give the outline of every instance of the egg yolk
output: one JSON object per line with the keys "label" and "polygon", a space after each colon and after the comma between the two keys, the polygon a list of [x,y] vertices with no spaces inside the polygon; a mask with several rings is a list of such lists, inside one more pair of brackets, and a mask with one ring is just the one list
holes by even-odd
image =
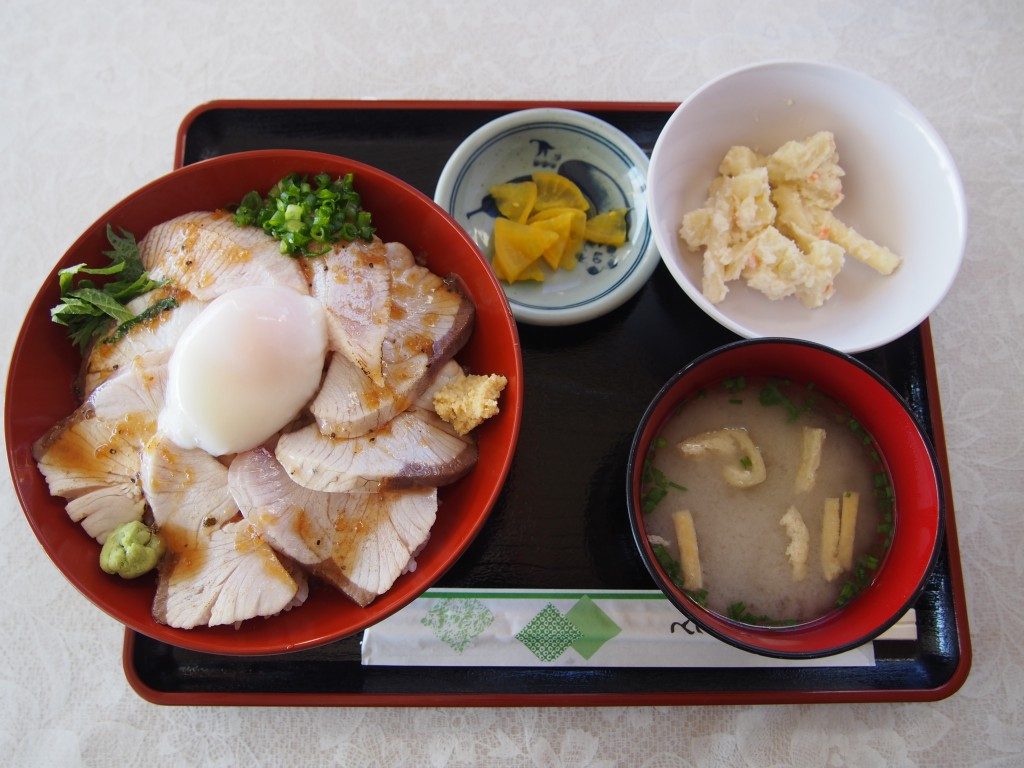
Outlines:
{"label": "egg yolk", "polygon": [[327,348],[326,316],[319,301],[288,288],[276,286],[252,286],[231,291],[213,300],[184,332],[170,358],[165,404],[157,425],[166,436],[182,448],[200,448],[216,456],[244,451],[258,446],[290,422],[319,389]]}

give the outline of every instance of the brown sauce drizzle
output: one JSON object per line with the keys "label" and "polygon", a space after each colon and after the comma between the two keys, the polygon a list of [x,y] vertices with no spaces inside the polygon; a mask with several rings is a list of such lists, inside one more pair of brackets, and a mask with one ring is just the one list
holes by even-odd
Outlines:
{"label": "brown sauce drizzle", "polygon": [[168,549],[165,558],[168,563],[168,577],[170,582],[174,583],[191,578],[201,571],[206,561],[208,553],[208,544],[206,538],[199,536],[194,532],[172,523],[168,523],[161,527],[159,533]]}
{"label": "brown sauce drizzle", "polygon": [[295,581],[283,566],[266,543],[253,523],[249,522],[239,527],[235,537],[235,550],[243,555],[254,554],[260,557],[264,573],[268,576],[284,583],[291,587],[295,587]]}
{"label": "brown sauce drizzle", "polygon": [[224,256],[224,261],[229,264],[242,264],[252,259],[252,253],[250,250],[238,245],[233,244],[225,249]]}
{"label": "brown sauce drizzle", "polygon": [[331,553],[331,560],[344,575],[350,573],[353,563],[360,548],[360,544],[371,531],[376,528],[380,515],[379,502],[375,499],[370,499],[365,512],[357,517],[345,515],[340,515],[335,522],[335,533],[333,539]]}
{"label": "brown sauce drizzle", "polygon": [[306,510],[301,508],[293,508],[288,513],[291,517],[291,526],[294,533],[308,548],[314,551],[318,550],[320,544],[320,540],[316,535]]}
{"label": "brown sauce drizzle", "polygon": [[101,476],[116,471],[111,465],[113,457],[137,452],[138,448],[155,430],[155,424],[143,414],[129,414],[119,421],[107,423],[98,419],[96,423],[110,428],[109,434],[95,445],[88,437],[88,419],[76,424],[64,431],[46,451],[48,462],[74,473],[86,476]]}
{"label": "brown sauce drizzle", "polygon": [[183,234],[182,249],[185,251],[193,251],[200,236],[201,229],[199,225],[192,221],[184,223],[182,228]]}

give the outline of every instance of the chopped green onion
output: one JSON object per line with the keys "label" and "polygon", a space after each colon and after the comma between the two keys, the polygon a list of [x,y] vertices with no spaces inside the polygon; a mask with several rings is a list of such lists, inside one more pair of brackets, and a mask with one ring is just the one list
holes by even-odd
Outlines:
{"label": "chopped green onion", "polygon": [[779,384],[788,385],[787,381],[776,382],[770,381],[762,387],[759,393],[759,401],[762,406],[769,407],[775,405],[782,405],[788,414],[787,421],[793,422],[803,413],[811,409],[813,398],[808,397],[800,407],[780,391]]}
{"label": "chopped green onion", "polygon": [[837,606],[840,607],[849,602],[857,593],[857,586],[852,582],[848,581],[843,585],[836,602]]}
{"label": "chopped green onion", "polygon": [[351,173],[332,181],[330,175],[323,173],[314,176],[315,187],[304,175],[289,174],[272,187],[265,200],[255,191],[247,193],[235,208],[234,221],[239,226],[257,226],[280,241],[279,249],[281,253],[294,256],[318,256],[327,252],[331,244],[343,241],[371,240],[375,233],[371,214],[361,208],[361,198],[354,188],[354,177]]}
{"label": "chopped green onion", "polygon": [[664,499],[667,494],[667,489],[662,486],[656,486],[647,490],[643,495],[641,499],[641,510],[643,514],[649,514]]}
{"label": "chopped green onion", "polygon": [[694,590],[690,590],[684,589],[684,593],[700,606],[706,608],[707,604],[708,590],[706,589]]}
{"label": "chopped green onion", "polygon": [[774,619],[766,615],[755,615],[751,613],[743,601],[730,604],[727,608],[727,616],[734,621],[752,625],[771,626],[786,626],[798,623],[791,619]]}
{"label": "chopped green onion", "polygon": [[650,449],[642,467],[641,482],[642,492],[640,502],[642,514],[647,514],[654,510],[668,494],[670,488],[686,492],[686,487],[669,479],[664,472],[655,466],[653,462],[656,449],[665,447],[668,443],[664,438],[659,436],[653,440]]}
{"label": "chopped green onion", "polygon": [[724,389],[730,392],[738,392],[743,390],[746,386],[745,377],[741,376],[733,378],[728,378],[722,381]]}
{"label": "chopped green onion", "polygon": [[656,559],[663,569],[671,581],[681,588],[683,587],[682,573],[680,564],[675,559],[663,544],[653,544],[652,549]]}

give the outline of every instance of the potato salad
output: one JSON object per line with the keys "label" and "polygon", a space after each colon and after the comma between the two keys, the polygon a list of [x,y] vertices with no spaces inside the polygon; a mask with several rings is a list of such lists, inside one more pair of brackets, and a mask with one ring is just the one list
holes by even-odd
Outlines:
{"label": "potato salad", "polygon": [[795,295],[808,309],[822,306],[834,293],[836,279],[847,254],[887,276],[899,266],[900,257],[856,232],[833,215],[832,210],[843,200],[841,167],[833,134],[823,130],[802,141],[789,141],[767,157],[744,145],[730,148],[718,168],[720,175],[711,183],[705,206],[685,214],[679,234],[693,251],[703,250],[702,292],[713,304],[724,300],[729,290],[727,283],[741,278],[773,300]]}

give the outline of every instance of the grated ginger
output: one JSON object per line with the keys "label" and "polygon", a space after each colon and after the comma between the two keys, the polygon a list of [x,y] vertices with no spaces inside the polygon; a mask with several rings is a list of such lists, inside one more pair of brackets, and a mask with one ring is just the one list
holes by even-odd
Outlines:
{"label": "grated ginger", "polygon": [[497,400],[507,383],[507,379],[499,374],[457,376],[438,390],[433,397],[433,405],[438,416],[451,425],[461,435],[465,435],[485,420],[499,413]]}

